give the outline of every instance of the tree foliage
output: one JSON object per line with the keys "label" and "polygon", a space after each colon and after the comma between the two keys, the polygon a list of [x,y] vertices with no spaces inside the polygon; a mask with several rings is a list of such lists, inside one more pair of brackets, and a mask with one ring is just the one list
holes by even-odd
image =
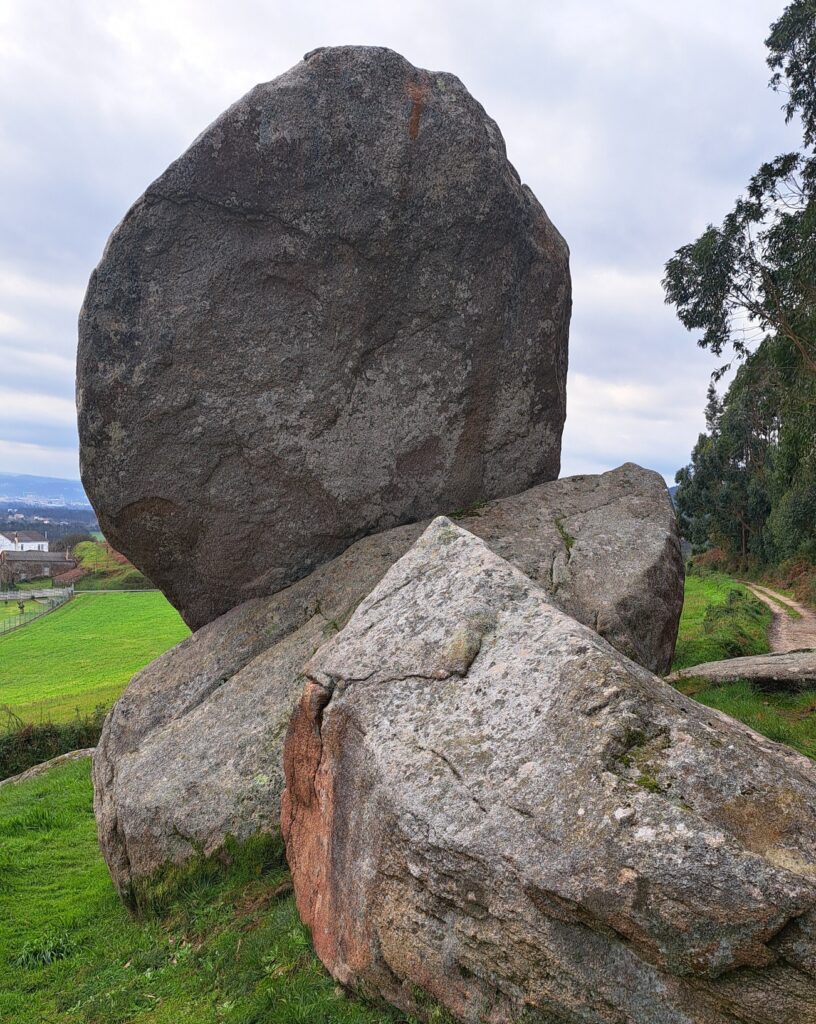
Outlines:
{"label": "tree foliage", "polygon": [[[795,0],[773,25],[767,40],[772,87],[784,97],[785,120],[802,123],[802,144],[797,151],[785,153],[762,165],[720,226],[709,225],[697,240],[680,248],[667,263],[664,284],[667,302],[675,304],[680,321],[691,330],[702,331],[697,342],[719,356],[729,350],[741,364],[723,399],[710,387],[705,432],[697,441],[690,465],[678,472],[678,505],[686,533],[695,545],[716,544],[733,553],[772,562],[798,555],[816,556],[816,152],[816,0]],[[731,365],[726,362],[713,375],[716,381]]]}

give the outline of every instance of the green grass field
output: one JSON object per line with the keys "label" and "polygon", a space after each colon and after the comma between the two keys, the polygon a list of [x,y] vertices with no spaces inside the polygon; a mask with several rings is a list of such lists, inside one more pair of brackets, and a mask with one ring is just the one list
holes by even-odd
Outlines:
{"label": "green grass field", "polygon": [[98,705],[111,705],[132,675],[149,662],[189,634],[189,629],[160,592],[108,594],[81,594],[59,609],[5,636],[0,636],[0,706],[8,706],[25,721],[67,720],[78,711],[86,712]]}
{"label": "green grass field", "polygon": [[313,956],[307,932],[299,922],[280,851],[270,842],[253,844],[239,854],[230,872],[214,864],[201,866],[180,885],[161,911],[141,920],[132,918],[117,898],[97,846],[88,760],[54,769],[42,778],[0,789],[0,1020],[16,1024],[333,1024],[390,1024],[411,1019],[349,999],[337,988]]}
{"label": "green grass field", "polygon": [[[0,601],[0,623],[7,619],[18,617],[20,613],[17,599],[9,601]],[[43,611],[44,605],[33,599],[27,598],[21,594],[19,599],[24,600],[25,615],[36,615]]]}
{"label": "green grass field", "polygon": [[685,596],[673,666],[675,670],[706,662],[739,656],[765,653],[769,651],[768,634],[772,619],[770,609],[760,601],[745,587],[729,577],[721,574],[711,574],[704,576],[688,575],[685,584]]}

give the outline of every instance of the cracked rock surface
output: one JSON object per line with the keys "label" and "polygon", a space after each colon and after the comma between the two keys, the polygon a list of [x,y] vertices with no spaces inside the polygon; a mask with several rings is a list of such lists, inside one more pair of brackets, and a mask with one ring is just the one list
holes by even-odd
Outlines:
{"label": "cracked rock surface", "polygon": [[[133,880],[150,875],[165,863],[183,861],[199,850],[209,854],[221,848],[228,833],[241,840],[259,831],[277,829],[283,780],[281,751],[288,720],[303,686],[302,666],[343,625],[359,603],[416,541],[427,524],[414,524],[362,539],[334,560],[275,596],[248,601],[200,630],[137,674],[108,716],[94,759],[95,807],[102,850],[120,892],[127,898]],[[648,667],[665,670],[671,659],[682,601],[683,573],[673,511],[664,482],[658,475],[629,464],[603,475],[569,478],[540,485],[522,494],[489,503],[461,516],[457,521],[548,592],[556,603],[581,621],[600,630],[613,645]]]}
{"label": "cracked rock surface", "polygon": [[688,700],[553,605],[548,593],[476,538],[442,517],[436,520],[308,664],[305,688],[289,728],[284,757],[286,783],[281,818],[300,914],[309,926],[317,953],[337,980],[424,1017],[430,997],[467,1024],[545,1021],[551,1024],[800,1024],[816,1021],[816,773],[813,762],[718,713]]}
{"label": "cracked rock surface", "polygon": [[193,629],[246,600],[282,589],[368,534],[524,489],[559,475],[571,297],[567,245],[507,159],[501,131],[455,76],[416,68],[391,50],[366,46],[316,50],[281,77],[256,87],[219,117],[145,192],[114,231],[89,285],[80,319],[77,385],[82,479],[106,537],[161,588]]}

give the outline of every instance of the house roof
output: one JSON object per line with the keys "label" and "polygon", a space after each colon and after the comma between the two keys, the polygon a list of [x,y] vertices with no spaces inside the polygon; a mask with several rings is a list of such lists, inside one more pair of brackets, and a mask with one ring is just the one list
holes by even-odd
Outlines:
{"label": "house roof", "polygon": [[53,576],[53,580],[55,584],[70,584],[75,582],[82,578],[87,573],[80,567],[76,567],[63,572],[62,572]]}
{"label": "house roof", "polygon": [[15,531],[1,530],[0,535],[5,537],[12,542],[46,542],[47,538],[38,532],[34,531]]}
{"label": "house roof", "polygon": [[12,551],[8,550],[0,550],[0,561],[41,562],[62,563],[67,562],[72,565],[76,564],[74,559],[69,557],[66,552],[59,552],[55,553],[33,550]]}

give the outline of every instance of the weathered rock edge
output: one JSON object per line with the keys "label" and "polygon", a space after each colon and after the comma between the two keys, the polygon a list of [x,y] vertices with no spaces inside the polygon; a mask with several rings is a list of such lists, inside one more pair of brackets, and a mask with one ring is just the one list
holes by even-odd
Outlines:
{"label": "weathered rock edge", "polygon": [[726,660],[704,663],[677,671],[667,677],[667,681],[672,683],[685,679],[702,678],[714,684],[724,684],[746,679],[761,689],[791,691],[816,689],[816,650],[799,651],[740,657]]}
{"label": "weathered rock edge", "polygon": [[[247,602],[200,630],[136,675],[106,720],[94,762],[95,808],[102,851],[121,894],[128,899],[132,879],[151,875],[164,864],[220,849],[229,833],[241,842],[256,831],[277,827],[282,780],[281,749],[289,718],[302,687],[302,665],[348,618],[356,606],[416,540],[427,524],[414,524],[363,539],[333,561],[274,597]],[[600,476],[575,477],[544,484],[517,496],[488,503],[458,520],[550,593],[570,614],[595,627],[624,652],[650,666],[669,667],[682,603],[683,573],[673,511],[664,482],[658,475],[630,464]]]}
{"label": "weathered rock edge", "polygon": [[320,958],[337,980],[421,1016],[428,995],[469,1024],[530,1020],[569,1024],[799,1024],[816,1018],[816,768],[811,761],[684,697],[552,605],[547,594],[478,539],[438,518],[307,666],[308,680],[288,732],[281,822],[300,912]]}
{"label": "weathered rock edge", "polygon": [[22,772],[15,775],[0,779],[0,787],[11,784],[18,784],[40,776],[47,773],[53,768],[79,760],[93,757],[95,747],[78,749],[60,754],[46,761],[32,766]]}
{"label": "weathered rock edge", "polygon": [[90,281],[80,318],[77,384],[82,479],[106,536],[162,589],[194,629],[250,598],[280,591],[364,536],[484,499],[511,494],[558,476],[565,401],[570,291],[567,244],[508,161],[500,130],[455,76],[420,70],[389,49],[354,46],[318,49],[283,75],[250,91],[208,127],[131,208],[114,232]]}

